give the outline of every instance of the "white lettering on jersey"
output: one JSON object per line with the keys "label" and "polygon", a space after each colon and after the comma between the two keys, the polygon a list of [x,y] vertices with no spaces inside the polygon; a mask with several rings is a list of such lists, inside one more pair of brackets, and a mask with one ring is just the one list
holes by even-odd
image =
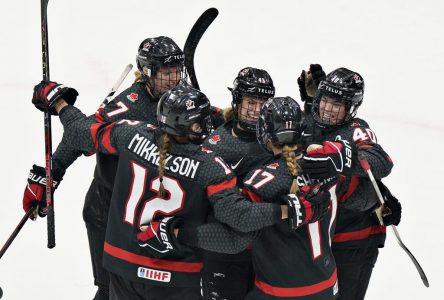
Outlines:
{"label": "white lettering on jersey", "polygon": [[[150,163],[157,166],[159,165],[159,151],[158,147],[145,137],[136,133],[128,146],[128,150]],[[194,178],[198,169],[200,162],[195,160],[191,158],[179,156],[175,156],[167,155],[165,162],[165,169],[173,173],[177,173],[180,175],[191,178]]]}

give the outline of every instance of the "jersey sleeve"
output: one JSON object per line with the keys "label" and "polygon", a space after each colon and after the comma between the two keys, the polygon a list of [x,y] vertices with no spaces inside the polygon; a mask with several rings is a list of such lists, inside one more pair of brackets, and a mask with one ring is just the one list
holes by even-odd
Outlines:
{"label": "jersey sleeve", "polygon": [[281,217],[281,210],[280,205],[271,203],[254,203],[242,196],[239,189],[236,184],[236,178],[231,170],[221,157],[216,156],[212,156],[213,162],[208,162],[206,165],[208,169],[205,173],[211,175],[207,188],[207,195],[214,212],[214,215],[219,221],[228,225],[234,229],[243,232],[249,232],[273,225],[280,221]]}
{"label": "jersey sleeve", "polygon": [[[353,127],[353,135],[352,137],[354,142],[357,147],[358,157],[360,159],[364,158],[368,160],[372,171],[376,179],[380,179],[389,175],[393,166],[393,163],[390,157],[378,143],[376,135],[370,128],[366,122],[360,121],[360,126]],[[359,163],[355,163],[355,167],[353,169],[353,174],[359,177],[367,177],[365,171],[361,168]]]}
{"label": "jersey sleeve", "polygon": [[142,123],[138,121],[122,120],[118,122],[110,122],[100,123],[93,119],[86,117],[78,108],[71,106],[67,106],[61,110],[59,116],[64,128],[64,132],[71,147],[80,151],[93,152],[100,152],[106,154],[112,154],[117,155],[119,152],[124,150],[128,141],[137,131],[137,125]]}
{"label": "jersey sleeve", "polygon": [[63,177],[66,171],[74,162],[78,157],[85,153],[70,146],[67,136],[64,133],[62,139],[52,157],[52,166],[54,174],[58,174],[58,176]]}
{"label": "jersey sleeve", "polygon": [[234,230],[225,224],[215,222],[201,225],[195,228],[188,228],[180,229],[178,237],[180,243],[190,246],[200,248],[209,251],[230,254],[236,254],[246,249],[258,234],[258,232],[243,233]]}

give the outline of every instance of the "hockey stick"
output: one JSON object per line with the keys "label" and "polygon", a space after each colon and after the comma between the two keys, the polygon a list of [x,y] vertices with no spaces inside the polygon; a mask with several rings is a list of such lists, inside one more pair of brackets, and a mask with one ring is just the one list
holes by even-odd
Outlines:
{"label": "hockey stick", "polygon": [[115,83],[106,97],[102,103],[104,105],[108,104],[111,99],[127,76],[133,67],[133,65],[132,64],[128,64],[123,71],[118,79]]}
{"label": "hockey stick", "polygon": [[200,16],[193,26],[188,36],[184,46],[184,51],[185,61],[184,63],[191,81],[192,86],[197,89],[199,89],[199,85],[197,79],[194,66],[194,58],[196,49],[199,42],[203,35],[207,29],[212,23],[218,15],[218,10],[215,8],[209,8]]}
{"label": "hockey stick", "polygon": [[[52,189],[52,141],[51,118],[48,108],[44,112],[45,145],[45,160],[46,182],[47,219],[47,224],[48,240],[47,247],[51,249],[51,248],[55,247],[55,226],[54,213]],[[42,61],[43,80],[48,81],[50,80],[49,64],[48,30],[47,17],[47,12],[48,0],[41,0],[41,29]]]}
{"label": "hockey stick", "polygon": [[22,218],[19,223],[16,227],[13,232],[8,239],[1,249],[0,252],[0,259],[4,254],[12,243],[22,228],[29,218],[33,213],[37,206],[36,202],[26,213]]}
{"label": "hockey stick", "polygon": [[[429,288],[429,283],[425,273],[419,263],[409,249],[405,245],[402,241],[398,231],[394,225],[390,225],[391,228],[396,237],[397,241],[400,246],[407,254],[410,258],[414,264],[425,286]],[[366,172],[382,205],[385,202],[380,190],[374,177],[367,159],[360,159],[360,163],[362,168]],[[379,214],[377,210],[377,215],[380,223],[383,224],[382,219],[381,210]]]}

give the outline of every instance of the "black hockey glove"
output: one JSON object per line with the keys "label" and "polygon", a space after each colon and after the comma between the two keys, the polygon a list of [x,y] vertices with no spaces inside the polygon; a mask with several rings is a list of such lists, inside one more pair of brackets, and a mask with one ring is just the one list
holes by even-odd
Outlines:
{"label": "black hockey glove", "polygon": [[393,196],[387,187],[379,180],[377,180],[377,183],[385,202],[384,203],[382,209],[382,219],[385,226],[393,225],[397,226],[400,222],[401,219],[402,207],[400,203],[397,198]]}
{"label": "black hockey glove", "polygon": [[182,218],[172,217],[166,217],[158,221],[152,221],[147,225],[140,228],[142,231],[137,234],[139,246],[147,248],[151,254],[153,254],[156,258],[160,258],[164,256],[169,254],[174,251],[179,251],[180,246],[176,236],[174,233],[174,229],[182,222]]}
{"label": "black hockey glove", "polygon": [[323,180],[329,178],[335,177],[339,174],[346,176],[351,175],[353,166],[357,158],[357,152],[356,145],[352,142],[339,140],[334,142],[328,141],[324,141],[321,145],[315,144],[307,146],[306,154],[300,162],[303,171],[309,175],[311,179]]}
{"label": "black hockey glove", "polygon": [[313,100],[318,86],[321,81],[325,79],[326,75],[322,68],[320,64],[311,64],[308,71],[303,70],[300,76],[297,81],[298,83],[300,94],[301,99],[304,103],[304,109],[305,113],[310,113]]}
{"label": "black hockey glove", "polygon": [[[47,206],[46,197],[46,175],[45,168],[35,165],[33,165],[28,177],[28,183],[25,189],[22,203],[24,211],[27,212],[37,201],[38,205],[38,215],[41,217],[45,217],[47,213],[46,204]],[[52,181],[53,187],[53,191],[57,188],[62,178],[61,176],[53,175]],[[34,213],[30,218],[34,220],[37,217]]]}
{"label": "black hockey glove", "polygon": [[42,111],[49,109],[50,115],[58,115],[54,107],[55,103],[59,100],[63,98],[68,104],[72,105],[75,103],[78,93],[75,89],[67,87],[61,84],[55,82],[49,81],[42,81],[34,87],[34,91],[32,101],[36,108]]}
{"label": "black hockey glove", "polygon": [[288,221],[291,229],[296,229],[302,225],[318,221],[327,213],[330,203],[330,193],[327,191],[320,191],[320,185],[317,184],[312,186],[305,186],[296,194],[288,194],[280,197],[288,204]]}

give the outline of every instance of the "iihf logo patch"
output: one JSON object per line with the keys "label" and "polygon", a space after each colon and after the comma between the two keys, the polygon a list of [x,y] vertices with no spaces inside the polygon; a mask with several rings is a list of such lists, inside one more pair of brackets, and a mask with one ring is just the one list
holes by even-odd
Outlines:
{"label": "iihf logo patch", "polygon": [[220,135],[216,135],[212,136],[209,140],[209,143],[215,145],[221,140],[220,137]]}
{"label": "iihf logo patch", "polygon": [[188,99],[185,103],[187,108],[187,110],[189,110],[195,108],[195,104],[193,100]]}
{"label": "iihf logo patch", "polygon": [[279,163],[273,163],[269,165],[268,164],[267,168],[276,170],[279,166]]}
{"label": "iihf logo patch", "polygon": [[138,100],[138,94],[136,93],[129,93],[131,94],[127,95],[127,99],[131,101],[132,102],[134,102]]}

